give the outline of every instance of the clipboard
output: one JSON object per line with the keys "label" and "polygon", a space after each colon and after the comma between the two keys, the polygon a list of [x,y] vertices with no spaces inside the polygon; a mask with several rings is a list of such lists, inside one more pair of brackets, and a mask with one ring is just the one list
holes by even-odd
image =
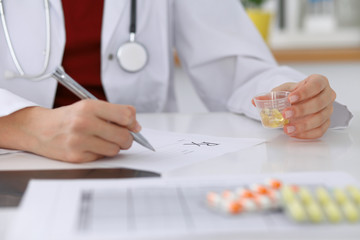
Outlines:
{"label": "clipboard", "polygon": [[160,177],[158,173],[122,168],[113,168],[109,169],[103,168],[97,169],[77,169],[55,170],[32,170],[10,171],[0,171],[0,207],[17,207],[20,203],[22,197],[26,189],[28,182],[32,179],[96,179],[119,178],[127,178],[150,177]]}

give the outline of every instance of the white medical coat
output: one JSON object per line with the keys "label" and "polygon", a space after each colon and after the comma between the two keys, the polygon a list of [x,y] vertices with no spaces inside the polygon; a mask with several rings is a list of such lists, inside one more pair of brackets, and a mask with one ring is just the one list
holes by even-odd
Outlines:
{"label": "white medical coat", "polygon": [[[259,118],[250,100],[255,94],[268,91],[285,82],[303,80],[305,76],[290,68],[278,66],[262,39],[250,21],[238,0],[138,0],[137,16],[137,41],[146,46],[149,54],[149,64],[139,73],[128,73],[120,68],[115,56],[118,49],[129,37],[130,0],[105,0],[101,40],[101,79],[108,101],[121,104],[129,104],[135,106],[138,112],[168,112],[177,110],[173,76],[173,49],[177,50],[183,67],[192,81],[198,94],[210,111],[230,111],[244,114],[253,118]],[[44,60],[44,52],[46,38],[45,23],[45,14],[42,0],[4,0],[4,7],[10,36],[19,61],[27,74],[36,74],[41,70]],[[6,43],[2,26],[0,26],[0,117],[28,106],[38,105],[52,108],[58,82],[52,79],[35,82],[19,78],[8,80],[4,78],[5,71],[17,72]],[[66,38],[61,0],[49,0],[51,19],[51,53],[48,72],[52,71],[61,64]]]}

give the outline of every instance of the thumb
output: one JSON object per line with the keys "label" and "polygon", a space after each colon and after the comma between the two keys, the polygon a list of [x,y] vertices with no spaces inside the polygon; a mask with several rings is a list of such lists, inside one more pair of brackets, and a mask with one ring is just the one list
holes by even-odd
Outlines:
{"label": "thumb", "polygon": [[291,92],[295,90],[297,88],[298,84],[299,83],[293,82],[289,82],[285,83],[279,86],[272,89],[272,91],[286,91]]}

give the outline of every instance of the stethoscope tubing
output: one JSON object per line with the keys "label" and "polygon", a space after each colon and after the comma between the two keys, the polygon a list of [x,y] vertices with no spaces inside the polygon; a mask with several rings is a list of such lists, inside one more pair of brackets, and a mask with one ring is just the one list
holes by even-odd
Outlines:
{"label": "stethoscope tubing", "polygon": [[0,10],[1,20],[7,45],[12,59],[17,70],[19,74],[13,73],[8,73],[7,77],[10,78],[21,77],[29,80],[36,81],[42,80],[47,78],[51,76],[51,74],[46,74],[50,59],[51,37],[51,28],[50,11],[49,4],[48,0],[44,0],[45,16],[46,37],[45,50],[45,54],[44,63],[42,69],[39,74],[32,75],[26,74],[18,59],[13,46],[10,36],[5,15],[3,4],[3,0],[0,0]]}
{"label": "stethoscope tubing", "polygon": [[[4,8],[3,4],[3,0],[0,0],[0,15],[6,41],[11,57],[18,73],[7,71],[5,73],[5,78],[10,79],[19,77],[27,79],[33,81],[38,81],[52,77],[55,73],[46,73],[49,65],[50,60],[51,48],[51,22],[50,13],[49,0],[44,0],[45,17],[46,37],[45,51],[44,63],[42,69],[39,74],[32,75],[26,74],[15,52],[13,44],[9,33],[7,21],[6,21]],[[123,65],[124,59],[120,59],[119,53],[122,46],[120,46],[117,52],[117,57],[121,68],[126,71],[132,73],[140,71],[144,68],[148,61],[148,54],[146,48],[135,40],[136,32],[137,0],[131,0],[130,28],[129,26],[130,37],[129,42],[123,44],[131,43],[137,45],[137,47],[141,49],[142,54],[139,60],[141,64],[133,69],[128,68],[124,63]]]}

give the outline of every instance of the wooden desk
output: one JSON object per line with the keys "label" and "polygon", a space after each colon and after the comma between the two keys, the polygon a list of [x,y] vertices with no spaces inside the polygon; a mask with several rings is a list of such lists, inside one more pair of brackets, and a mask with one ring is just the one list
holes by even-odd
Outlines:
{"label": "wooden desk", "polygon": [[275,58],[279,63],[300,62],[335,62],[356,61],[360,61],[360,48],[346,48],[342,49],[299,49],[277,50],[271,50]]}
{"label": "wooden desk", "polygon": [[[335,62],[360,61],[360,48],[345,48],[341,49],[297,49],[275,50],[271,50],[276,60],[280,63],[310,62]],[[175,51],[174,56],[176,65],[179,66],[181,65],[180,60],[178,56]]]}

